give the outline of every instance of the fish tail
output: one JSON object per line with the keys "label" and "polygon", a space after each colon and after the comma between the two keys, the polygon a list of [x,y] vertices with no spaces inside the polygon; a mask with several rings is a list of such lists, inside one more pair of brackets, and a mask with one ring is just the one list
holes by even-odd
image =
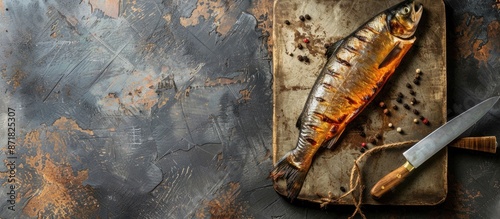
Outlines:
{"label": "fish tail", "polygon": [[286,180],[287,190],[287,197],[292,201],[298,196],[308,171],[308,169],[304,170],[299,169],[288,161],[288,156],[284,156],[275,166],[273,170],[271,171],[270,176],[275,182],[277,178],[278,179],[282,178]]}

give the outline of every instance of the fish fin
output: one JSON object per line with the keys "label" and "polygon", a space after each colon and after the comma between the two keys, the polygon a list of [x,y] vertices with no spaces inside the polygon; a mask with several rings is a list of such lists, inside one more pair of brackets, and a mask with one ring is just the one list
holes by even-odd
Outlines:
{"label": "fish fin", "polygon": [[329,58],[331,57],[340,46],[344,40],[345,39],[342,39],[338,41],[328,47],[326,53],[326,57]]}
{"label": "fish fin", "polygon": [[308,169],[304,170],[299,169],[293,165],[288,161],[288,154],[278,162],[270,173],[270,177],[274,180],[282,178],[286,180],[286,186],[287,196],[292,203],[299,194],[308,171]]}
{"label": "fish fin", "polygon": [[399,55],[402,50],[399,45],[399,43],[394,46],[394,47],[380,64],[378,68],[380,69],[388,66],[394,63],[392,62],[394,61],[400,57],[400,55]]}
{"label": "fish fin", "polygon": [[335,144],[338,140],[339,138],[342,134],[345,129],[341,131],[332,138],[323,144],[322,145],[322,146],[328,148],[326,149],[331,149]]}

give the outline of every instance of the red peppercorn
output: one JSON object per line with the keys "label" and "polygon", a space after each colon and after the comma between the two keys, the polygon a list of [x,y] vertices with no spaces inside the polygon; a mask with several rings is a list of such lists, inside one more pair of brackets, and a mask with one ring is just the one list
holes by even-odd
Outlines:
{"label": "red peppercorn", "polygon": [[303,41],[305,43],[309,43],[310,42],[308,38],[304,38]]}
{"label": "red peppercorn", "polygon": [[365,148],[367,145],[364,141],[362,144],[361,142],[361,147]]}
{"label": "red peppercorn", "polygon": [[427,118],[424,118],[422,122],[426,125],[430,125],[428,124],[430,123]]}

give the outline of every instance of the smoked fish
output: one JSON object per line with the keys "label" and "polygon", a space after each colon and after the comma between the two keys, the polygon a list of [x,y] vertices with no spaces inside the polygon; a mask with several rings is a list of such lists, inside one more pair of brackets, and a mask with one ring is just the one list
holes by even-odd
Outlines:
{"label": "smoked fish", "polygon": [[389,78],[416,40],[415,33],[423,11],[422,4],[416,5],[413,0],[406,0],[382,12],[371,19],[345,38],[337,42],[328,48],[327,53],[328,60],[318,77],[310,93],[304,108],[296,124],[300,131],[296,147],[284,155],[276,164],[269,176],[276,182],[279,178],[286,180],[286,189],[288,198],[292,201],[298,196],[315,154],[321,146],[331,148],[337,141],[348,124],[371,102]]}

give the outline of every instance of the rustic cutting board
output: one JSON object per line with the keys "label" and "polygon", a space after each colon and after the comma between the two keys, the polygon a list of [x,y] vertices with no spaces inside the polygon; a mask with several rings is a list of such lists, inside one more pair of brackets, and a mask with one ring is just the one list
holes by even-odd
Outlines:
{"label": "rustic cutting board", "polygon": [[[423,166],[421,166],[405,184],[397,188],[397,192],[381,200],[373,200],[368,192],[378,179],[404,162],[404,158],[401,154],[410,144],[376,151],[372,149],[388,144],[421,139],[446,121],[446,64],[445,7],[442,1],[423,0],[419,2],[424,5],[424,13],[416,34],[417,42],[405,57],[393,76],[376,98],[348,127],[340,141],[331,150],[325,149],[319,151],[308,174],[298,199],[321,203],[325,197],[335,200],[349,189],[351,171],[355,160],[365,153],[362,163],[363,203],[377,205],[432,205],[440,203],[445,199],[447,191],[447,151],[444,149]],[[275,163],[288,151],[295,147],[299,135],[295,124],[318,74],[326,62],[324,43],[333,43],[351,33],[366,21],[380,12],[399,2],[395,0],[382,1],[318,0],[314,1],[278,0],[274,4],[273,46],[274,98],[273,135],[273,154]],[[278,193],[286,195],[284,181],[278,181],[274,186]],[[353,196],[348,196],[333,204],[354,204]],[[361,152],[361,144],[375,139],[366,152]],[[379,105],[382,100],[390,111],[390,115],[385,115]],[[417,68],[422,70],[418,85],[414,83]],[[307,63],[298,61],[298,55],[306,56],[311,60]],[[400,91],[404,95],[402,103],[395,102]],[[421,116],[427,118],[430,124],[425,126],[419,118]],[[310,15],[311,20],[300,21],[299,16]],[[411,105],[411,98],[417,99],[417,104]],[[403,107],[404,102],[410,106],[409,110]],[[403,129],[401,133],[397,132],[396,127]],[[303,43],[306,37],[310,43]],[[300,42],[304,48],[297,48]],[[393,124],[393,128],[388,127],[389,122]],[[398,110],[392,109],[393,105],[397,106]],[[411,85],[411,89],[407,88],[407,83]],[[420,122],[414,123],[415,118]],[[416,92],[411,95],[410,90]],[[419,115],[414,114],[416,109]]]}

